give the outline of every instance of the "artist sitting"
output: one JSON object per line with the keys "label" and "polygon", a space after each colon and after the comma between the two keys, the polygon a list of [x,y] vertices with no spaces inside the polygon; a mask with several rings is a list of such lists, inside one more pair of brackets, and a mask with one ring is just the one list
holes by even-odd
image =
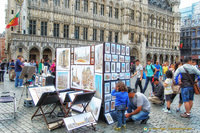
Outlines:
{"label": "artist sitting", "polygon": [[160,80],[158,78],[154,78],[154,89],[153,96],[152,96],[148,98],[150,102],[154,103],[152,104],[157,104],[161,105],[164,104],[164,87],[162,83],[158,81]]}
{"label": "artist sitting", "polygon": [[129,103],[127,112],[129,112],[125,115],[126,117],[127,119],[128,117],[127,121],[133,120],[134,121],[141,121],[141,124],[146,124],[148,120],[150,117],[149,118],[150,108],[150,104],[148,100],[145,95],[139,92],[136,93],[134,89],[130,89],[130,87],[128,91],[129,93],[129,98],[130,102]]}

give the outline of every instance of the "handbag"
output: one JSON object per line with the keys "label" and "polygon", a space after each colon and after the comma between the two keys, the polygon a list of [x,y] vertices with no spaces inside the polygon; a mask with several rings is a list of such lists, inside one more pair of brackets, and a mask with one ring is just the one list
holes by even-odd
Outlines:
{"label": "handbag", "polygon": [[199,95],[200,93],[200,88],[199,88],[197,83],[194,82],[189,74],[189,72],[184,68],[186,72],[186,74],[187,74],[189,78],[191,83],[192,83],[194,89],[194,93],[197,95]]}
{"label": "handbag", "polygon": [[174,94],[179,94],[180,92],[180,85],[177,85],[173,84],[172,89]]}

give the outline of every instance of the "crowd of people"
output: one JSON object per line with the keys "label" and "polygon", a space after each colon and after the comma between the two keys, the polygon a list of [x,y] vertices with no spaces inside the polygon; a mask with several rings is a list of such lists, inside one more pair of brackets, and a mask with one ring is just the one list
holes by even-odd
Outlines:
{"label": "crowd of people", "polygon": [[15,81],[15,87],[23,87],[23,79],[21,79],[19,78],[21,74],[23,66],[34,66],[36,68],[35,71],[36,74],[40,74],[41,75],[44,71],[44,66],[47,66],[48,71],[52,73],[52,75],[55,75],[56,65],[56,60],[53,60],[52,64],[51,64],[49,59],[40,59],[42,60],[38,63],[37,61],[33,60],[27,61],[29,60],[24,59],[23,56],[19,55],[16,60],[10,59],[7,63],[0,60],[0,82],[4,82],[4,75],[5,73],[9,74],[9,77],[10,81]]}

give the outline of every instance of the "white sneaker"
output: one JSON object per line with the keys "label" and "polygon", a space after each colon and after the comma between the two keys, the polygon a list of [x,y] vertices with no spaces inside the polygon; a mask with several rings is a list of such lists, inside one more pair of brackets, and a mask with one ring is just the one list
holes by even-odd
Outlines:
{"label": "white sneaker", "polygon": [[164,112],[167,113],[171,113],[171,110],[165,109]]}

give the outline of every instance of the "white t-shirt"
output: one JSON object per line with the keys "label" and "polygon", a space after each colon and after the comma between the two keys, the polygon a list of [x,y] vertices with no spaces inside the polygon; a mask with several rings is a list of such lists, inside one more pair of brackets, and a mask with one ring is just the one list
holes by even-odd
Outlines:
{"label": "white t-shirt", "polygon": [[166,95],[173,94],[173,88],[172,90],[173,80],[169,78],[167,78],[164,83],[168,84],[167,85],[164,90],[164,94]]}
{"label": "white t-shirt", "polygon": [[142,65],[140,63],[137,67],[136,65],[137,78],[140,78],[141,76],[141,72],[143,69]]}

